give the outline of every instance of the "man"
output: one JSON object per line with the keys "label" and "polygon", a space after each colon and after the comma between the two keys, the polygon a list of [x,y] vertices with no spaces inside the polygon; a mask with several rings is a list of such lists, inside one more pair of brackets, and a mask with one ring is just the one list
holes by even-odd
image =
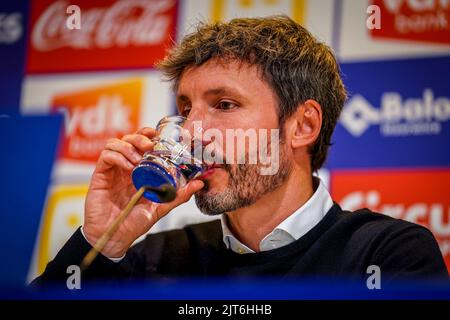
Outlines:
{"label": "man", "polygon": [[[433,235],[425,228],[363,209],[353,213],[343,211],[332,199],[321,181],[311,175],[324,164],[332,133],[346,97],[338,66],[330,48],[319,42],[305,29],[287,17],[275,17],[254,19],[235,19],[228,23],[203,24],[171,51],[159,67],[173,84],[179,113],[194,121],[201,121],[203,130],[213,128],[223,133],[228,129],[279,129],[279,164],[277,174],[265,175],[260,174],[261,164],[235,164],[226,162],[214,168],[212,174],[193,181],[178,191],[175,201],[159,205],[142,199],[137,205],[83,276],[83,280],[94,279],[135,279],[189,276],[204,277],[221,275],[242,277],[268,275],[283,277],[297,276],[306,277],[315,276],[365,278],[368,266],[374,265],[380,268],[384,281],[410,279],[448,279],[448,273]],[[153,128],[143,128],[136,133],[110,140],[99,158],[86,199],[84,225],[69,240],[35,283],[39,284],[67,279],[66,266],[79,263],[130,199],[135,190],[130,179],[131,170],[138,164],[144,152],[152,149]],[[132,243],[175,207],[188,200],[193,195],[201,212],[211,215],[221,215],[221,220],[188,226],[183,229],[154,234],[132,247]],[[358,155],[349,153],[349,161]]]}

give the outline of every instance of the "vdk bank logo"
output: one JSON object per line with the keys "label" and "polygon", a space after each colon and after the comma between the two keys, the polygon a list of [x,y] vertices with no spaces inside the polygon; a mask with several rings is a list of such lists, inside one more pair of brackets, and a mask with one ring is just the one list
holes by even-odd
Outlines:
{"label": "vdk bank logo", "polygon": [[437,135],[441,133],[443,123],[449,121],[450,117],[450,98],[443,96],[436,96],[431,88],[424,89],[421,97],[405,97],[397,92],[389,92],[383,93],[380,100],[381,104],[379,107],[375,107],[361,95],[357,94],[352,97],[344,107],[340,118],[340,122],[347,131],[355,137],[360,137],[372,126],[379,126],[380,134],[386,137],[433,135]]}

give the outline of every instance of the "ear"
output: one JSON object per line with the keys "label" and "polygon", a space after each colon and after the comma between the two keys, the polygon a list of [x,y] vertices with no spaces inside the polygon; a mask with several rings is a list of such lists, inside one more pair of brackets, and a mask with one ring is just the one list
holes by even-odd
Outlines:
{"label": "ear", "polygon": [[292,125],[293,126],[291,144],[292,148],[296,149],[301,147],[305,147],[313,144],[317,139],[320,133],[321,128],[322,124],[322,109],[320,105],[317,101],[313,100],[307,100],[304,104],[300,106],[293,116],[293,120]]}

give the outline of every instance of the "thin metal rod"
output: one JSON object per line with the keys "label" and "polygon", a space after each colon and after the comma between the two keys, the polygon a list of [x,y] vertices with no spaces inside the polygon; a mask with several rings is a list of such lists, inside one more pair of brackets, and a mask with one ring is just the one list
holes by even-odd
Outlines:
{"label": "thin metal rod", "polygon": [[145,192],[146,188],[147,187],[143,186],[135,193],[127,205],[115,219],[101,237],[95,244],[92,249],[88,252],[82,261],[80,267],[82,271],[86,270],[91,264],[98,254],[105,246],[115,233],[119,227]]}

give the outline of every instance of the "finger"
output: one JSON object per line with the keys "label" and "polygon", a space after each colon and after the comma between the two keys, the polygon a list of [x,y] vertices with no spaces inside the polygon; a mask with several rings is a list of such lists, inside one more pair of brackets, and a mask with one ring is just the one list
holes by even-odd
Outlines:
{"label": "finger", "polygon": [[145,127],[140,129],[135,133],[138,134],[143,135],[151,139],[152,138],[157,135],[157,131],[154,129],[149,127]]}
{"label": "finger", "polygon": [[134,164],[138,164],[141,160],[142,156],[133,145],[128,142],[118,139],[114,138],[109,140],[108,141],[105,146],[105,149],[117,152],[121,154],[129,161]]}
{"label": "finger", "polygon": [[100,157],[99,158],[99,167],[103,169],[109,168],[114,166],[118,166],[123,169],[128,171],[132,170],[135,166],[120,153],[113,151],[104,149],[101,153]]}
{"label": "finger", "polygon": [[204,182],[200,180],[191,180],[186,186],[182,188],[177,191],[177,197],[173,201],[159,205],[155,210],[156,214],[157,214],[158,220],[164,216],[173,209],[178,206],[188,201],[194,193],[200,190],[204,187]]}
{"label": "finger", "polygon": [[131,144],[138,150],[142,153],[144,153],[153,149],[153,142],[146,136],[139,134],[129,134],[131,135],[126,135],[121,139]]}

